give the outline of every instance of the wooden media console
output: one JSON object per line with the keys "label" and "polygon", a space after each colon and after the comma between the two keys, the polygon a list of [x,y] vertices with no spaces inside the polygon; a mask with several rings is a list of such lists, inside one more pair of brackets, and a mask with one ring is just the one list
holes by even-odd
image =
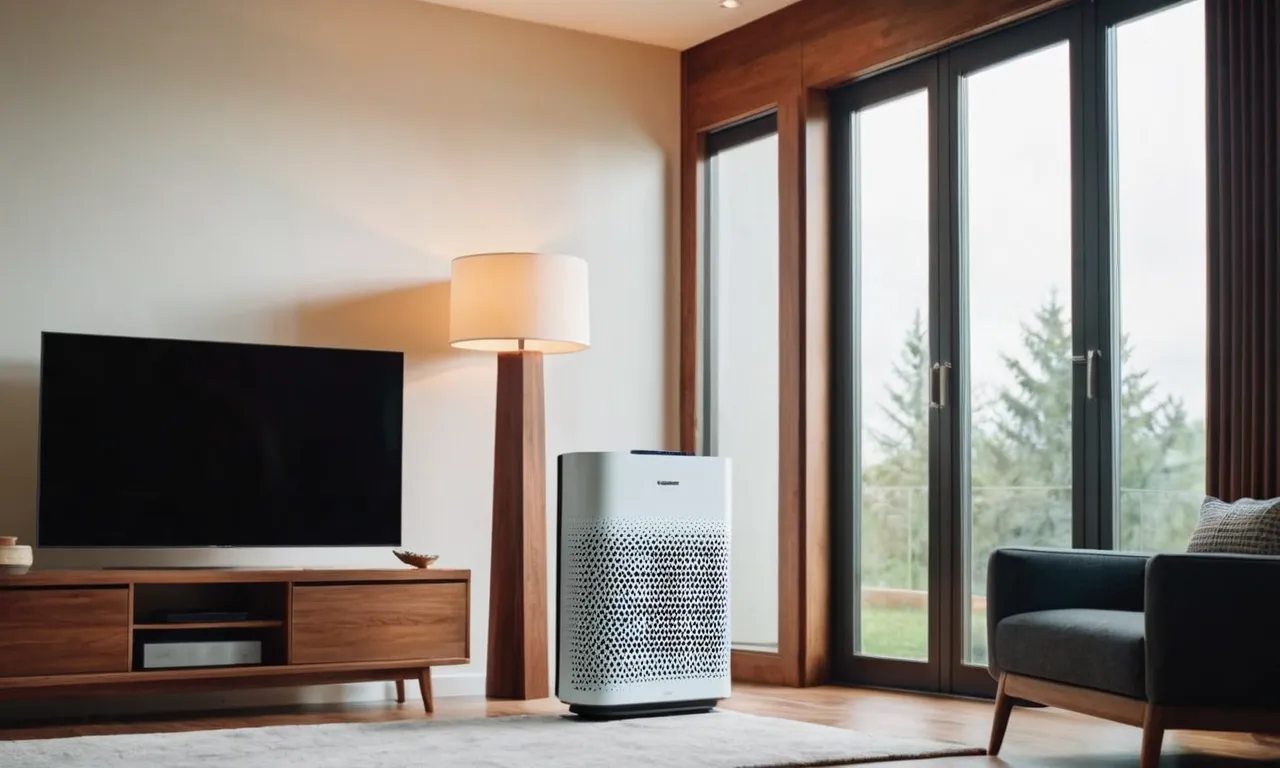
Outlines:
{"label": "wooden media console", "polygon": [[[468,663],[470,652],[470,572],[466,570],[406,569],[197,569],[188,570],[34,570],[22,575],[0,574],[0,698],[84,696],[98,694],[165,692],[395,680],[399,701],[404,701],[404,679],[418,681],[427,712],[432,710],[430,667]],[[142,646],[158,638],[181,641],[185,633],[261,642],[260,665],[143,669]],[[159,617],[173,611],[247,614],[242,620],[171,624]]]}

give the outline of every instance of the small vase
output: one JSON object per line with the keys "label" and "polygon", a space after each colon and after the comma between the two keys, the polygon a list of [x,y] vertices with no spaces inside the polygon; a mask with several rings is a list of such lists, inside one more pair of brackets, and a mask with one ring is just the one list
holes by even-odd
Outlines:
{"label": "small vase", "polygon": [[17,545],[17,537],[0,536],[0,574],[9,575],[14,575],[26,573],[33,563],[32,547],[25,545]]}

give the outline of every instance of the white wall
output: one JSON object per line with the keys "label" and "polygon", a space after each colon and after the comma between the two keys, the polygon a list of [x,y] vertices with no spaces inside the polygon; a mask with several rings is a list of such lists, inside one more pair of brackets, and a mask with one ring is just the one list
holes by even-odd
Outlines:
{"label": "white wall", "polygon": [[[583,256],[591,265],[593,350],[548,360],[546,368],[548,457],[567,451],[676,445],[676,236],[680,58],[673,51],[402,0],[0,0],[0,532],[31,540],[35,532],[36,398],[41,330],[391,349],[406,351],[404,545],[442,554],[441,565],[473,568],[472,666],[438,670],[439,692],[481,691],[486,638],[495,362],[489,355],[453,352],[447,345],[448,263],[453,256],[491,250],[550,250]],[[362,550],[36,552],[39,565],[396,565],[388,551]],[[324,691],[327,697],[386,697],[389,685]],[[553,460],[547,501],[555,509]]]}

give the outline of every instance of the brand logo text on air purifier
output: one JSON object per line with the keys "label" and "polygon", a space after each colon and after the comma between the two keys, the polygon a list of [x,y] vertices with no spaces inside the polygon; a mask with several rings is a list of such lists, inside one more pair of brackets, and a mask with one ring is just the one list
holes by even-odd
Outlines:
{"label": "brand logo text on air purifier", "polygon": [[675,486],[679,485],[679,481],[669,480],[658,480],[657,483],[660,486]]}

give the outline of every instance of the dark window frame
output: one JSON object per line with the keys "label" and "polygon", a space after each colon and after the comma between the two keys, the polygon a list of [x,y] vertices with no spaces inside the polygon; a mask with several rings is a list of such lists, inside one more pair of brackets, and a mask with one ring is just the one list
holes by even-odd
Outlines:
{"label": "dark window frame", "polygon": [[[1091,349],[1101,353],[1098,397],[1087,401],[1085,366],[1076,366],[1073,381],[1073,484],[1072,547],[1113,549],[1117,541],[1116,486],[1118,368],[1112,364],[1119,348],[1112,234],[1113,88],[1109,41],[1116,25],[1181,4],[1186,0],[1102,0],[1073,4],[838,89],[831,94],[831,460],[832,580],[831,665],[833,682],[990,696],[995,684],[984,668],[962,663],[968,615],[967,522],[961,501],[967,491],[967,453],[960,407],[930,414],[929,590],[929,658],[924,663],[853,655],[858,631],[858,478],[858,419],[860,406],[853,393],[856,382],[855,241],[853,116],[856,111],[924,87],[929,87],[931,147],[930,252],[930,362],[959,362],[967,336],[964,287],[966,269],[961,251],[962,192],[960,81],[964,75],[1065,40],[1070,45],[1072,177],[1072,289],[1073,353],[1083,356]],[[967,370],[952,378],[951,403],[965,403]]]}

